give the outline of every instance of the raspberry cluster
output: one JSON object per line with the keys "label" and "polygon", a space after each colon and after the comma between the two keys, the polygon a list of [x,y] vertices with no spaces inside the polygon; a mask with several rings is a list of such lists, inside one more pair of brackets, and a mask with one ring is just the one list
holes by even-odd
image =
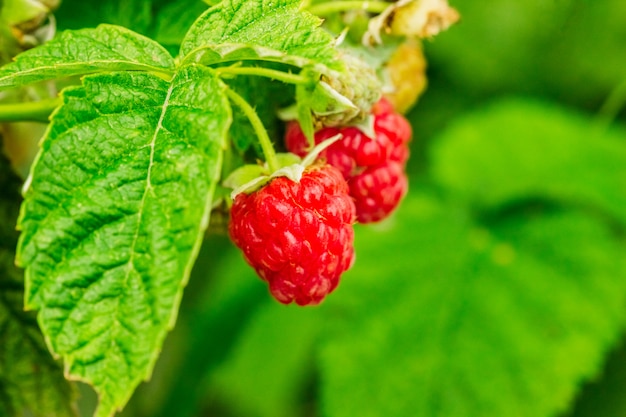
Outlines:
{"label": "raspberry cluster", "polygon": [[[341,274],[350,268],[354,259],[354,233],[353,226],[356,221],[367,223],[384,219],[397,207],[407,190],[407,178],[404,171],[409,154],[408,144],[412,134],[410,124],[395,110],[388,100],[382,99],[370,109],[374,133],[372,138],[355,126],[321,128],[315,135],[315,142],[320,143],[340,133],[342,137],[321,152],[313,165],[305,168],[299,180],[284,174],[266,177],[267,182],[260,186],[254,185],[252,192],[242,191],[234,197],[229,225],[229,233],[232,240],[242,251],[246,260],[269,285],[270,293],[280,302],[286,304],[293,302],[299,305],[317,304],[337,287]],[[289,122],[286,134],[286,144],[289,151],[304,157],[310,151],[307,139],[297,122]]]}
{"label": "raspberry cluster", "polygon": [[[330,164],[338,168],[349,185],[351,195],[355,202],[357,219],[361,223],[377,222],[389,216],[407,192],[408,183],[405,171],[405,166],[409,156],[408,144],[412,135],[411,126],[405,118],[394,110],[390,102],[383,98],[372,108],[374,136],[370,137],[356,126],[327,127],[315,132],[315,145],[338,134],[342,135],[341,139],[331,145],[319,155]],[[310,150],[309,144],[298,122],[293,121],[288,124],[285,137],[285,143],[288,150],[300,156],[306,155]]]}

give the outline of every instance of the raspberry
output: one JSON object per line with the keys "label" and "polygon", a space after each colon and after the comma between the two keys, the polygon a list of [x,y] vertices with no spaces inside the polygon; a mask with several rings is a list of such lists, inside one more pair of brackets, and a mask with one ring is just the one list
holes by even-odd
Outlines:
{"label": "raspberry", "polygon": [[[391,213],[406,193],[407,181],[403,171],[409,156],[408,144],[412,134],[411,126],[403,116],[395,112],[390,102],[382,98],[371,109],[374,120],[374,138],[369,137],[357,127],[351,126],[332,128],[323,128],[315,133],[315,144],[342,133],[342,138],[328,147],[320,155],[327,163],[339,169],[350,186],[350,192],[356,203],[358,221],[365,223],[381,220]],[[287,126],[285,141],[288,151],[303,157],[309,150],[308,142],[298,123],[292,120]],[[373,207],[372,204],[381,204],[380,208]]]}
{"label": "raspberry", "polygon": [[350,179],[349,183],[351,196],[354,198],[357,215],[357,220],[362,223],[369,223],[379,221],[387,217],[398,205],[407,192],[408,186],[408,181],[401,164],[393,161],[388,161],[387,163],[375,166],[369,167],[364,171]]}
{"label": "raspberry", "polygon": [[348,186],[339,171],[332,166],[316,164],[306,169],[298,183],[286,177],[276,177],[260,189],[249,194],[242,193],[236,196],[232,206],[229,232],[232,240],[243,252],[245,259],[256,271],[261,278],[269,283],[270,292],[281,303],[288,304],[294,301],[299,305],[317,304],[338,285],[340,275],[351,267],[354,259],[353,241],[354,237],[355,205],[348,193]]}
{"label": "raspberry", "polygon": [[381,83],[375,71],[363,60],[344,51],[341,54],[341,60],[345,66],[345,71],[340,73],[335,77],[330,77],[326,75],[322,75],[322,81],[326,82],[329,86],[352,102],[356,107],[355,112],[331,114],[323,115],[314,115],[315,123],[318,127],[333,127],[345,125],[361,121],[366,117],[373,104],[378,101],[381,95]]}
{"label": "raspberry", "polygon": [[412,129],[407,119],[400,114],[394,111],[394,107],[388,99],[383,98],[373,107],[372,112],[374,116],[374,128],[379,142],[385,142],[385,136],[392,145],[389,159],[404,164],[407,162],[409,155],[408,145],[412,136]]}
{"label": "raspberry", "polygon": [[395,112],[394,106],[391,101],[387,98],[383,97],[376,103],[372,106],[371,113],[375,115],[380,115],[387,114]]}
{"label": "raspberry", "polygon": [[[343,175],[347,179],[359,172],[361,167],[379,164],[384,162],[392,155],[395,145],[386,131],[381,135],[377,135],[376,141],[368,137],[356,127],[345,127],[343,128],[325,128],[315,133],[315,142],[318,144],[340,133],[344,136],[341,139],[322,152],[320,156],[325,159],[331,165],[339,169]],[[298,123],[293,121],[288,124],[285,140],[287,149],[291,152],[304,157],[309,151],[308,142]]]}
{"label": "raspberry", "polygon": [[[382,163],[390,159],[404,164],[409,157],[408,144],[412,135],[411,126],[403,116],[393,111],[392,105],[386,99],[382,99],[372,108],[375,138],[370,138],[358,128],[353,126],[323,128],[315,133],[315,144],[319,144],[325,140],[341,133],[344,137],[332,145],[320,155],[332,165],[340,169],[346,179],[357,173],[360,167],[375,165]],[[297,121],[290,121],[286,127],[285,143],[288,150],[302,157],[306,155],[310,149],[308,142]]]}

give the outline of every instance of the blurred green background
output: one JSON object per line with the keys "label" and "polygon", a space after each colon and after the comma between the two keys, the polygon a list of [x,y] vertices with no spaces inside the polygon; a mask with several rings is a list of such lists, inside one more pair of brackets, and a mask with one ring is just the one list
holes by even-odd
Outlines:
{"label": "blurred green background", "polygon": [[[321,417],[471,417],[626,416],[626,348],[623,340],[626,318],[626,3],[621,0],[502,0],[498,2],[467,0],[453,3],[463,19],[449,31],[423,43],[428,61],[429,88],[408,116],[414,128],[409,194],[394,217],[376,226],[357,227],[357,263],[345,276],[339,288],[320,307],[304,308],[278,305],[225,236],[208,235],[187,289],[176,328],[168,337],[151,381],[139,388],[122,416]],[[96,3],[67,0],[55,14],[59,28],[77,28],[104,22],[121,24],[147,34],[173,48],[182,32],[206,6],[197,0],[112,0]],[[87,416],[96,399],[82,386],[81,408]]]}

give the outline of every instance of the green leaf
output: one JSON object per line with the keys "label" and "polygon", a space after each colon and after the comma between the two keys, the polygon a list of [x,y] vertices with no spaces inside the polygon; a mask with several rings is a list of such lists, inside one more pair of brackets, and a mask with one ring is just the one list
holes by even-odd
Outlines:
{"label": "green leaf", "polygon": [[626,147],[623,140],[626,132],[620,130],[601,136],[588,118],[567,110],[543,104],[523,101],[505,101],[477,111],[457,120],[438,139],[432,153],[434,178],[442,185],[473,204],[486,208],[509,204],[521,199],[542,198],[564,203],[586,205],[602,210],[626,224]]}
{"label": "green leaf", "polygon": [[20,182],[10,170],[8,161],[0,154],[0,238],[0,415],[10,417],[29,415],[36,417],[71,417],[76,415],[74,387],[65,380],[60,364],[56,363],[46,349],[45,343],[35,319],[34,314],[23,311],[23,295],[24,289],[23,272],[14,266],[15,248],[18,239],[15,227],[21,198],[19,194]]}
{"label": "green leaf", "polygon": [[309,147],[313,147],[315,143],[314,136],[315,132],[314,117],[313,119],[314,97],[315,97],[313,93],[322,88],[318,87],[318,82],[312,85],[300,85],[296,86],[296,108],[297,120],[308,142]]}
{"label": "green leaf", "polygon": [[301,67],[313,64],[319,72],[327,73],[329,69],[340,70],[344,67],[337,58],[333,37],[319,27],[321,20],[307,12],[299,10],[300,0],[226,0],[210,8],[196,21],[187,34],[181,46],[181,55],[185,56],[185,60],[201,60],[205,63],[212,64],[221,62],[257,59],[281,62]]}
{"label": "green leaf", "polygon": [[338,291],[327,300],[328,322],[333,324],[320,352],[322,416],[363,416],[548,417],[564,410],[574,397],[581,381],[597,373],[606,349],[615,342],[624,324],[624,303],[626,299],[626,262],[623,242],[618,242],[610,227],[579,211],[547,211],[508,216],[487,227],[474,224],[456,208],[446,208],[427,196],[406,200],[396,220],[378,229],[359,229],[356,238],[358,259],[352,272],[346,274]]}
{"label": "green leaf", "polygon": [[57,37],[47,43],[18,55],[13,62],[0,68],[0,89],[14,87],[34,82],[102,71],[129,70],[138,70],[169,74],[173,73],[174,61],[167,51],[156,42],[124,28],[110,25],[101,25],[94,29],[87,29],[63,32]]}
{"label": "green leaf", "polygon": [[69,376],[92,384],[101,397],[97,416],[109,416],[124,405],[138,384],[149,377],[166,333],[174,325],[180,299],[208,222],[213,193],[220,174],[223,149],[232,115],[222,84],[210,69],[189,65],[179,70],[169,83],[152,74],[127,72],[87,76],[82,87],[65,90],[64,104],[54,116],[33,171],[32,182],[26,192],[19,225],[22,231],[17,259],[26,269],[26,307],[39,310],[39,321],[53,351],[64,358]]}

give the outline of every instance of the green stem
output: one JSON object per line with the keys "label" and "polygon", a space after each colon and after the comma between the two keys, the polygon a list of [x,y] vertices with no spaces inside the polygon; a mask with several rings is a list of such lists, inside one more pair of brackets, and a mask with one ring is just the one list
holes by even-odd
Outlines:
{"label": "green stem", "polygon": [[244,75],[250,75],[261,76],[280,81],[289,84],[306,84],[310,82],[308,79],[300,75],[282,71],[259,67],[221,67],[216,69],[217,74]]}
{"label": "green stem", "polygon": [[254,130],[258,137],[261,147],[269,168],[272,173],[276,171],[280,168],[271,140],[261,120],[256,112],[244,98],[231,89],[227,87],[226,92],[230,100],[241,109],[249,120]]}
{"label": "green stem", "polygon": [[60,98],[55,98],[38,101],[14,103],[0,104],[0,122],[34,121],[43,122],[48,122],[50,114],[59,106],[63,103]]}
{"label": "green stem", "polygon": [[626,80],[624,80],[613,89],[598,111],[597,118],[598,131],[605,131],[610,126],[626,103]]}
{"label": "green stem", "polygon": [[338,12],[342,12],[354,10],[361,10],[373,13],[381,13],[388,8],[391,4],[384,1],[331,1],[325,3],[315,4],[309,7],[308,11],[318,16],[327,16]]}

